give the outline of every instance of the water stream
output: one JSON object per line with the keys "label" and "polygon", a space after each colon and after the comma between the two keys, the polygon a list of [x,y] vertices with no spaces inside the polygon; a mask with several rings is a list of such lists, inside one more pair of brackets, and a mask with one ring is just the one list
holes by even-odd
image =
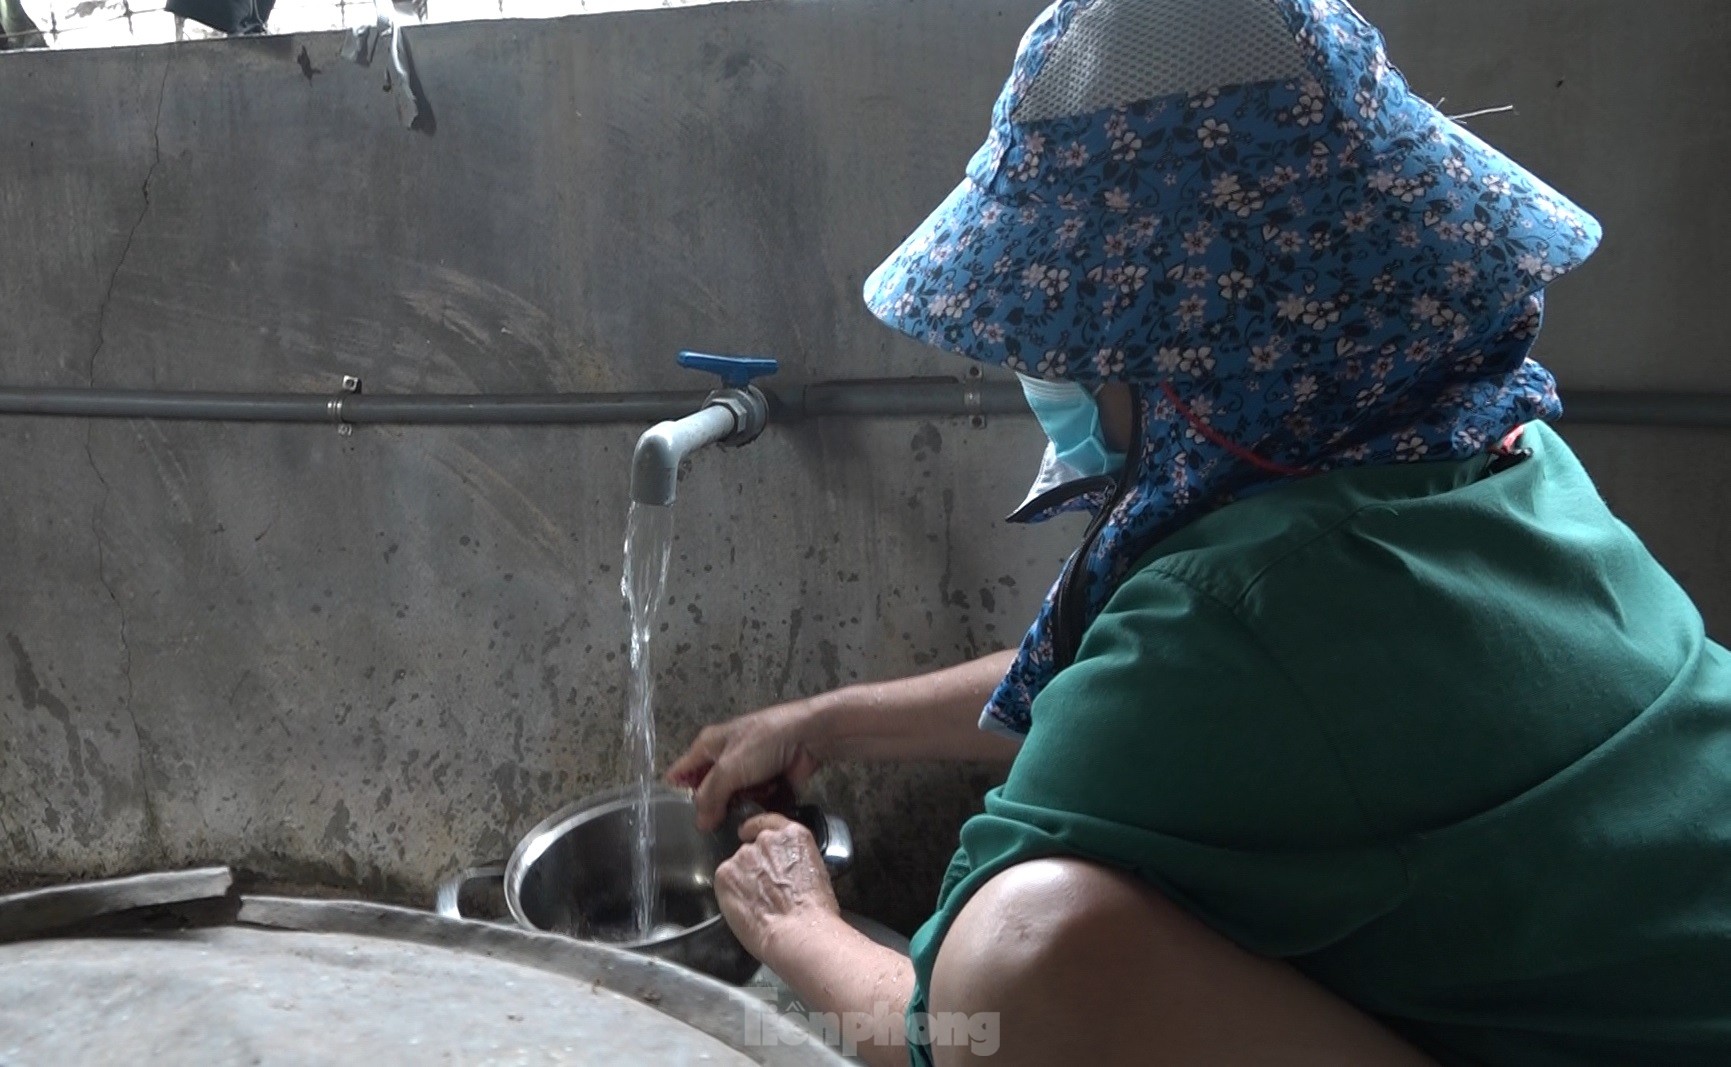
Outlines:
{"label": "water stream", "polygon": [[654,624],[664,596],[673,532],[673,509],[669,506],[632,504],[628,521],[621,588],[631,613],[630,676],[624,747],[627,768],[637,788],[633,819],[635,835],[633,858],[633,940],[642,940],[655,928],[658,890],[654,862],[654,830],[650,801],[657,777],[654,711],[654,678],[650,653]]}

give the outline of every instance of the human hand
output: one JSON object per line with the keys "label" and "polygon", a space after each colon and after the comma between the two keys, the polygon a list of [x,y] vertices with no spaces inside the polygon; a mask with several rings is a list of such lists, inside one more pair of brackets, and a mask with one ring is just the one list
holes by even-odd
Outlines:
{"label": "human hand", "polygon": [[816,931],[840,915],[840,909],[816,842],[806,827],[777,814],[762,814],[747,820],[740,828],[741,848],[715,871],[715,890],[722,914],[748,953],[771,965],[778,939]]}
{"label": "human hand", "polygon": [[822,761],[814,751],[817,711],[809,700],[774,706],[721,724],[703,728],[687,751],[666,771],[665,780],[670,784],[693,788],[698,828],[711,831],[723,822],[731,799],[738,793],[782,776],[797,790],[818,770]]}

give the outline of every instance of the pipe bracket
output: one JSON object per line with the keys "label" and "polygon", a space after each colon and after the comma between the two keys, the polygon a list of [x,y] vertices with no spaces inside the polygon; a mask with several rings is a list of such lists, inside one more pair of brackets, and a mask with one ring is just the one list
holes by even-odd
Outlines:
{"label": "pipe bracket", "polygon": [[975,364],[968,367],[963,385],[963,407],[971,427],[975,429],[983,429],[988,425],[985,413],[985,399],[983,387],[983,370],[979,365]]}
{"label": "pipe bracket", "polygon": [[341,392],[328,401],[328,409],[339,436],[347,437],[353,434],[353,424],[345,419],[345,401],[352,396],[358,396],[362,391],[364,385],[358,376],[344,375],[341,380]]}

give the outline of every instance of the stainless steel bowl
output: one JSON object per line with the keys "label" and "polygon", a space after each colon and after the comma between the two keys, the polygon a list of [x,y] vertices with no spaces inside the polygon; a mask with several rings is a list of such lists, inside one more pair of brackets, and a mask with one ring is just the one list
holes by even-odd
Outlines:
{"label": "stainless steel bowl", "polygon": [[[463,917],[459,897],[467,883],[502,878],[505,902],[512,917],[522,926],[617,946],[671,961],[738,985],[754,975],[759,963],[745,951],[720,913],[713,889],[715,871],[738,847],[737,827],[742,811],[716,832],[697,830],[693,803],[687,793],[657,786],[650,795],[650,811],[656,831],[652,859],[659,899],[651,925],[660,935],[638,940],[622,939],[635,931],[632,903],[637,789],[628,786],[584,799],[544,820],[521,840],[507,863],[462,871],[440,886],[436,910],[450,917]],[[851,860],[851,837],[844,823],[808,805],[794,814],[813,831],[830,871],[838,874]]]}

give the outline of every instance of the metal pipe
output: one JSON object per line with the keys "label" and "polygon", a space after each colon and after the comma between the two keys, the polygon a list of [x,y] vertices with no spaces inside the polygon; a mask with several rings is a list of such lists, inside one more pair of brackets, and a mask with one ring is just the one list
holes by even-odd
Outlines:
{"label": "metal pipe", "polygon": [[772,393],[772,418],[861,417],[934,417],[1030,415],[1020,383],[940,378],[816,383]]}
{"label": "metal pipe", "polygon": [[674,502],[677,487],[679,466],[688,455],[706,446],[724,441],[742,430],[737,413],[725,404],[707,403],[697,411],[681,419],[659,423],[641,435],[634,451],[631,476],[631,491],[633,502],[666,507]]}
{"label": "metal pipe", "polygon": [[185,392],[91,388],[0,388],[0,414],[203,421],[379,424],[578,424],[642,423],[681,417],[704,403],[707,392],[583,394],[401,395]]}
{"label": "metal pipe", "polygon": [[[12,388],[0,388],[0,414],[200,421],[379,424],[630,424],[677,419],[703,405],[710,394],[703,392],[560,394],[408,394],[394,395],[159,391],[99,388]],[[820,417],[952,417],[1029,414],[1016,383],[965,381],[943,378],[828,382],[766,391],[773,422]]]}
{"label": "metal pipe", "polygon": [[[0,388],[0,414],[204,421],[381,424],[634,424],[676,419],[702,406],[710,394],[702,392],[551,394],[402,395],[186,392],[93,388]],[[1019,386],[1015,383],[958,381],[954,379],[905,379],[880,381],[840,381],[765,391],[773,422],[820,417],[952,417],[1028,414]]]}
{"label": "metal pipe", "polygon": [[1710,394],[1563,391],[1564,424],[1583,424],[1685,428],[1731,428],[1731,395]]}
{"label": "metal pipe", "polygon": [[[175,392],[98,388],[32,388],[0,387],[0,415],[247,422],[472,425],[546,424],[551,425],[640,424],[675,419],[702,406],[708,392],[552,394],[418,394],[388,395],[284,393]],[[1029,414],[1016,382],[903,379],[882,381],[839,381],[767,390],[772,422],[827,417],[951,417],[1023,415]],[[1566,390],[1564,423],[1639,426],[1731,428],[1731,395]]]}

